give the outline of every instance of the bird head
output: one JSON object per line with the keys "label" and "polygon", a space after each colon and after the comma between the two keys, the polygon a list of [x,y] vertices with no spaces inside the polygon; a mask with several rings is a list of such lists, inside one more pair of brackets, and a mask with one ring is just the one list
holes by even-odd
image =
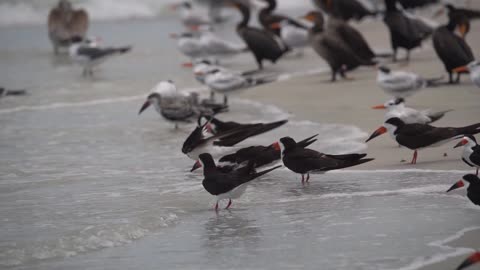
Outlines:
{"label": "bird head", "polygon": [[454,148],[455,148],[468,145],[469,146],[473,146],[477,145],[477,142],[474,136],[472,135],[465,135],[460,142],[455,145]]}

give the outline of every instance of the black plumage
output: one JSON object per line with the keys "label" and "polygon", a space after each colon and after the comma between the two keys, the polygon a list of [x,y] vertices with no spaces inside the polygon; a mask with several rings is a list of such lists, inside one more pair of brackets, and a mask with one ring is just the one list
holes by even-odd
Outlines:
{"label": "black plumage", "polygon": [[[463,180],[469,183],[469,185],[467,189],[467,196],[470,200],[473,203],[480,206],[480,178],[477,176],[473,174],[468,174],[463,176]],[[464,185],[460,179],[458,182],[457,182],[448,189],[447,192],[451,191],[464,186]]]}
{"label": "black plumage", "polygon": [[347,21],[351,19],[360,20],[367,16],[377,16],[377,11],[372,11],[366,8],[363,4],[356,0],[314,0],[314,3],[323,11],[328,14],[342,19],[343,20]]}

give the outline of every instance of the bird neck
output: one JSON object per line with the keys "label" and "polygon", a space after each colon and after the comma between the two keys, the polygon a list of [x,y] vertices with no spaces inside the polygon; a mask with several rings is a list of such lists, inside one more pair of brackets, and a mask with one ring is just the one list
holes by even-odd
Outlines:
{"label": "bird neck", "polygon": [[248,23],[250,19],[250,11],[248,8],[248,7],[242,5],[239,10],[240,10],[242,17],[242,21],[239,22],[237,26],[237,29],[244,28],[248,26]]}
{"label": "bird neck", "polygon": [[387,11],[398,11],[397,7],[396,6],[396,0],[385,0],[386,10]]}
{"label": "bird neck", "polygon": [[457,25],[457,23],[454,19],[450,18],[446,26],[446,27],[450,32],[454,32]]}
{"label": "bird neck", "polygon": [[262,9],[260,12],[264,12],[265,14],[269,14],[276,8],[277,4],[275,0],[268,0],[267,3],[268,1],[268,6]]}

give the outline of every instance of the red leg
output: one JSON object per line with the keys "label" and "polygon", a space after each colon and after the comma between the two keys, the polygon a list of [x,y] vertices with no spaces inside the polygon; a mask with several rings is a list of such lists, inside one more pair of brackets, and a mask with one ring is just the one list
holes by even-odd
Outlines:
{"label": "red leg", "polygon": [[301,184],[302,183],[304,183],[304,175],[302,174]]}
{"label": "red leg", "polygon": [[218,200],[215,206],[215,211],[218,211]]}
{"label": "red leg", "polygon": [[229,209],[229,208],[232,204],[232,200],[230,199],[229,198],[229,203],[227,205],[225,209]]}
{"label": "red leg", "polygon": [[418,155],[417,150],[415,150],[413,156],[411,163],[412,164],[416,164],[417,158]]}
{"label": "red leg", "polygon": [[310,176],[308,172],[307,175],[306,182],[309,182]]}

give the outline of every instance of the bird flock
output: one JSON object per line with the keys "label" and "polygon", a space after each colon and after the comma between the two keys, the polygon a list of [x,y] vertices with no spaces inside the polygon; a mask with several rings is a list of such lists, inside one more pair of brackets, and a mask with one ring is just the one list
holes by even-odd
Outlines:
{"label": "bird flock", "polygon": [[[169,6],[177,14],[186,31],[170,34],[178,49],[189,60],[183,66],[191,68],[194,78],[210,90],[210,97],[202,98],[199,93],[179,91],[172,80],[162,80],[150,91],[138,113],[142,113],[151,106],[166,120],[174,123],[176,130],[180,123],[197,123],[184,142],[180,151],[193,160],[192,172],[201,169],[204,177],[202,184],[206,191],[217,198],[214,210],[219,211],[219,201],[228,199],[227,210],[232,206],[232,201],[244,193],[249,182],[283,166],[301,176],[302,184],[308,183],[312,174],[319,174],[374,161],[364,153],[337,155],[319,152],[309,148],[317,139],[318,134],[305,138],[282,137],[268,145],[253,145],[239,149],[233,146],[247,139],[284,126],[288,120],[265,123],[243,123],[222,121],[217,115],[229,111],[228,97],[239,91],[279,80],[278,74],[265,72],[269,68],[267,62],[275,64],[288,55],[302,57],[305,50],[311,49],[329,66],[331,83],[341,79],[351,80],[349,73],[362,66],[376,67],[377,73],[377,86],[393,99],[372,108],[386,110],[383,125],[374,131],[366,142],[386,133],[399,145],[413,151],[412,164],[416,164],[419,150],[459,140],[455,147],[463,147],[462,160],[475,170],[475,174],[467,174],[446,192],[462,187],[468,182],[467,196],[475,205],[480,205],[480,180],[478,176],[480,165],[480,148],[474,135],[480,133],[480,122],[463,127],[437,127],[430,125],[451,111],[417,110],[406,106],[406,100],[425,88],[460,83],[462,75],[469,73],[473,83],[480,88],[480,62],[476,61],[467,40],[472,20],[480,18],[480,11],[443,3],[439,0],[382,0],[379,9],[372,10],[357,0],[312,0],[316,8],[297,18],[278,13],[276,0],[224,0],[210,1],[208,14],[189,1]],[[101,45],[101,39],[88,37],[89,16],[86,10],[74,8],[68,0],[60,0],[48,16],[48,33],[55,55],[67,51],[72,61],[82,67],[84,77],[92,77],[94,68],[112,56],[130,52],[131,46],[106,47]],[[415,62],[415,54],[411,51],[430,41],[438,58],[443,63],[447,77],[427,78],[411,72],[391,69],[386,62]],[[350,22],[369,18],[382,20],[389,33],[391,52],[375,52],[362,34]],[[215,31],[216,25],[233,19],[223,14],[226,9],[241,16],[233,29],[241,42],[227,40]],[[222,65],[222,61],[234,59],[235,55],[251,55],[255,69],[247,71],[232,70]],[[428,6],[440,7],[433,17],[446,13],[448,19],[447,24],[436,26],[416,14],[416,10]],[[462,269],[480,260],[478,252],[469,257],[458,269]],[[8,90],[0,88],[0,96],[25,94],[25,90]],[[251,21],[254,15],[258,15],[258,26]],[[216,94],[223,95],[223,101],[217,102]],[[400,50],[405,51],[405,58],[399,58]]]}

